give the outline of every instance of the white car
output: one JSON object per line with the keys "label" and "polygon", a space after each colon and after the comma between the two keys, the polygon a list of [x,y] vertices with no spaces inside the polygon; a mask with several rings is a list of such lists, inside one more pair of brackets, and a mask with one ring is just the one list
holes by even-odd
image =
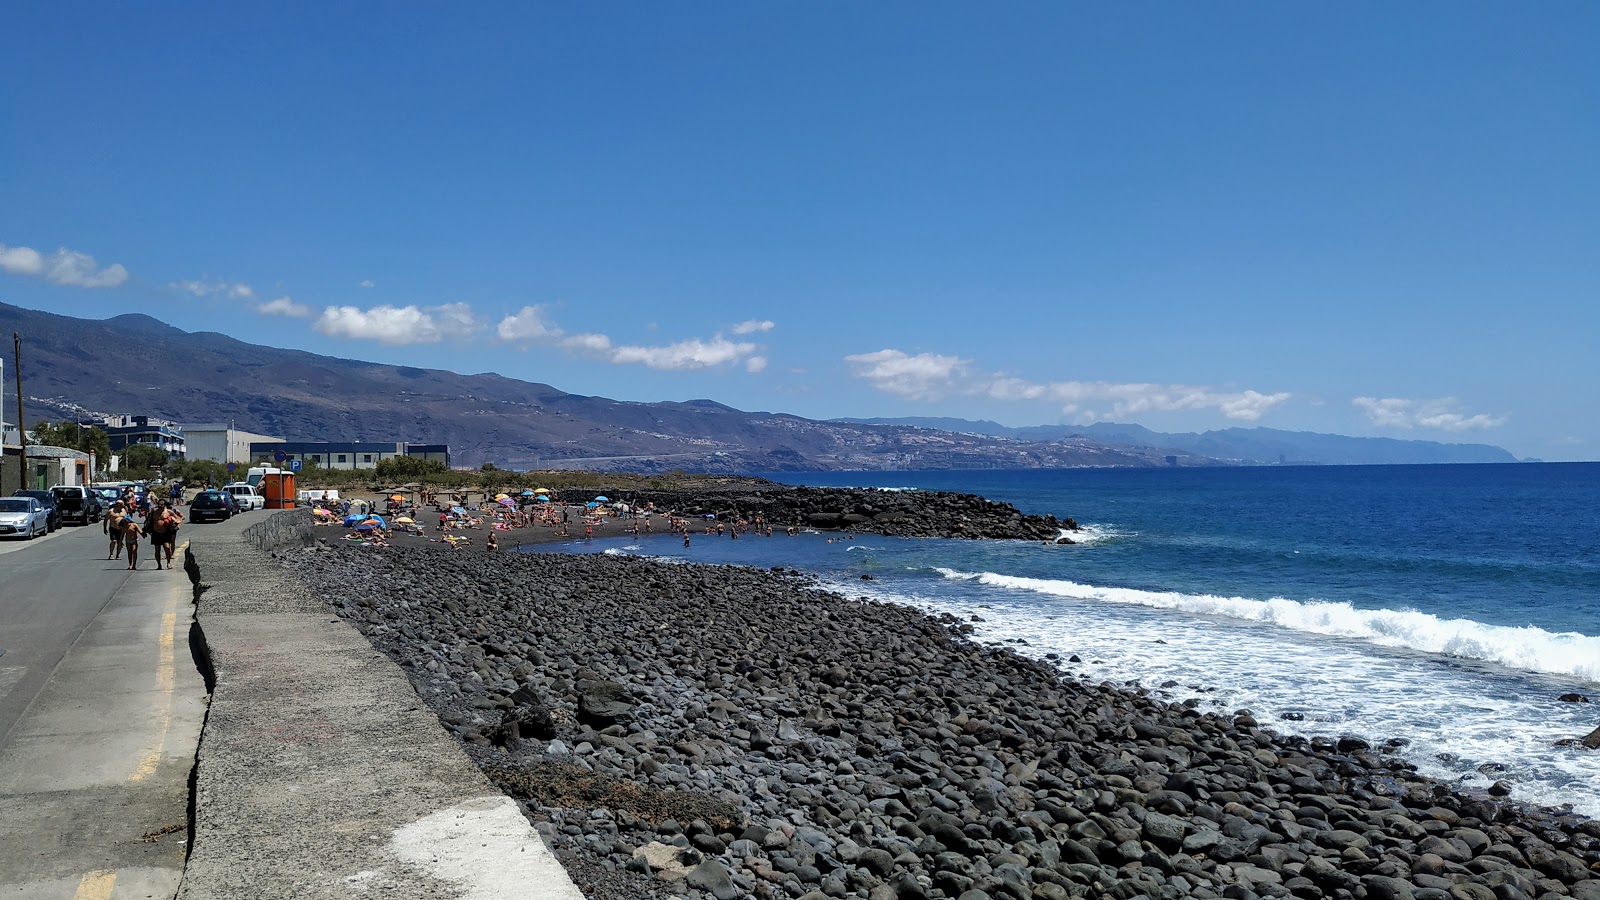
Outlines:
{"label": "white car", "polygon": [[0,536],[22,535],[28,541],[39,535],[48,533],[48,511],[38,499],[31,497],[0,497]]}
{"label": "white car", "polygon": [[232,495],[239,507],[241,512],[264,509],[265,505],[265,498],[256,491],[255,487],[245,482],[226,484],[222,490]]}

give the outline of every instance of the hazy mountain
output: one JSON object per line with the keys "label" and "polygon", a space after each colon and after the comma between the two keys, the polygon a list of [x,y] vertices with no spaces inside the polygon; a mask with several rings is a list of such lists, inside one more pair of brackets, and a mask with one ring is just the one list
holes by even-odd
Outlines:
{"label": "hazy mountain", "polygon": [[518,468],[555,467],[642,471],[681,469],[707,472],[911,468],[1141,466],[1162,464],[1160,453],[1107,446],[1091,439],[1039,442],[900,426],[822,422],[784,414],[740,411],[713,401],[638,403],[567,393],[547,384],[526,382],[491,373],[464,375],[441,370],[379,364],[248,344],[217,333],[189,333],[144,315],[125,315],[102,321],[78,319],[0,304],[0,333],[20,332],[24,339],[21,367],[29,422],[78,412],[145,414],[181,422],[231,422],[243,429],[299,440],[401,440],[449,443],[456,463],[475,466],[485,461]]}
{"label": "hazy mountain", "polygon": [[1445,463],[1489,463],[1516,462],[1516,458],[1501,447],[1485,444],[1450,444],[1438,442],[1286,431],[1262,427],[1221,429],[1202,433],[1159,433],[1136,424],[1098,423],[1086,426],[1048,425],[1010,428],[987,420],[972,421],[952,418],[911,418],[839,419],[831,421],[853,424],[881,424],[932,428],[1033,442],[1083,438],[1104,444],[1151,449],[1168,448],[1232,464],[1310,463],[1331,465]]}

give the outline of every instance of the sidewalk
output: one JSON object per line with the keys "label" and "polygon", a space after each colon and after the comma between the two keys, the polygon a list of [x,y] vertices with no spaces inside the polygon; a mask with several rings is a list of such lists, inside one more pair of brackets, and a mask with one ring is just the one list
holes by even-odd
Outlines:
{"label": "sidewalk", "polygon": [[582,896],[522,813],[475,768],[417,697],[400,669],[370,647],[366,639],[313,598],[258,545],[298,548],[309,530],[302,511],[250,513],[218,525],[186,527],[206,585],[197,614],[217,679],[200,751],[196,793],[195,843],[178,897],[182,900],[239,900],[243,898],[519,898],[581,900]]}

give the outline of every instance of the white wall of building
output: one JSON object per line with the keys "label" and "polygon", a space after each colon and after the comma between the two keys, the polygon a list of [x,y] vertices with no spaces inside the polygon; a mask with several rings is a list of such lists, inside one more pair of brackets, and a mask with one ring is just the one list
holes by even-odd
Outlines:
{"label": "white wall of building", "polygon": [[183,426],[186,439],[188,459],[203,459],[221,463],[232,462],[242,464],[250,462],[250,443],[255,442],[282,442],[285,438],[258,434],[233,428],[225,424],[198,424]]}

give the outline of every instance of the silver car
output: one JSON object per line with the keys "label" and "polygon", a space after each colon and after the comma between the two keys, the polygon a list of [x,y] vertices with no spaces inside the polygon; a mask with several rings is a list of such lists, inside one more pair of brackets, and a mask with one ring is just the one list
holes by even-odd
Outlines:
{"label": "silver car", "polygon": [[40,501],[32,497],[0,497],[0,537],[21,535],[27,540],[32,540],[36,535],[48,534],[48,511]]}

